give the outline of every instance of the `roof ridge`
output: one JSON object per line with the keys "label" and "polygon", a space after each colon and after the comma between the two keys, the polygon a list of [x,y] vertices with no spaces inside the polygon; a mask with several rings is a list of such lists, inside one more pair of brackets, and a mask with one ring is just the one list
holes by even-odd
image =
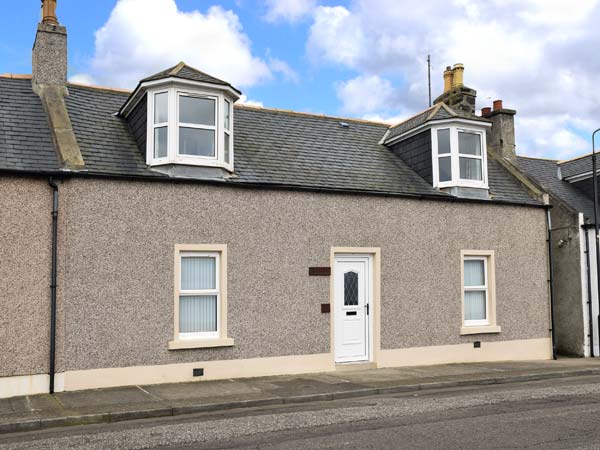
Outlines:
{"label": "roof ridge", "polygon": [[176,65],[169,71],[169,75],[172,76],[176,76],[186,65],[187,64],[183,61],[181,61]]}
{"label": "roof ridge", "polygon": [[549,158],[536,157],[524,155],[517,155],[518,158],[522,158],[536,160],[550,161],[553,162],[560,163],[560,160]]}
{"label": "roof ridge", "polygon": [[456,111],[443,102],[440,102],[440,104],[450,115],[454,117],[458,117],[458,115]]}
{"label": "roof ridge", "polygon": [[419,116],[430,110],[432,110],[435,108],[439,108],[439,104],[436,104],[431,106],[426,109],[421,111],[394,125],[391,125],[390,128],[391,129],[395,128]]}
{"label": "roof ridge", "polygon": [[558,164],[562,164],[572,162],[588,157],[592,155],[592,153],[586,153],[588,154],[581,155],[570,159],[562,160],[557,160],[558,162]]}
{"label": "roof ridge", "polygon": [[389,127],[389,123],[378,121],[366,119],[352,118],[346,117],[334,116],[323,114],[306,112],[275,108],[271,107],[267,107],[251,105],[241,103],[233,105],[237,108],[252,109],[259,110],[263,110],[282,113],[292,115],[296,115],[313,117],[346,121],[369,124],[387,126]]}
{"label": "roof ridge", "polygon": [[19,74],[7,73],[3,73],[5,74],[0,74],[0,78],[15,79],[32,79],[32,75],[30,74]]}
{"label": "roof ridge", "polygon": [[426,121],[428,121],[432,119],[438,113],[441,108],[443,104],[444,103],[440,103],[434,106],[436,106],[436,107],[432,109],[431,113],[427,116]]}
{"label": "roof ridge", "polygon": [[78,87],[91,89],[103,91],[119,93],[130,94],[132,91],[125,89],[118,88],[108,87],[93,85],[81,84],[83,83],[68,82],[66,87],[70,86],[74,86]]}

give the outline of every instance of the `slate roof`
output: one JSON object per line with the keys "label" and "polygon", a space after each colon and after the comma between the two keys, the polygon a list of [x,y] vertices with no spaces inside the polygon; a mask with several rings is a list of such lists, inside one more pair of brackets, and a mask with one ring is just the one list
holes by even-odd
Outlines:
{"label": "slate roof", "polygon": [[439,103],[431,107],[404,121],[391,127],[385,139],[386,143],[399,136],[413,129],[432,121],[456,118],[460,118],[478,121],[486,123],[491,123],[491,121],[482,117],[459,110],[452,109],[443,103]]}
{"label": "slate roof", "polygon": [[[580,175],[588,172],[591,176],[592,170],[592,155],[587,155],[582,157],[567,161],[559,162],[561,173],[563,178],[568,178],[573,176]],[[600,167],[600,155],[597,158],[598,163],[598,167]]]}
{"label": "slate roof", "polygon": [[209,83],[231,87],[232,89],[241,94],[241,92],[235,88],[230,83],[214,77],[199,70],[189,66],[183,62],[181,62],[170,68],[143,79],[142,79],[140,83],[162,79],[170,77],[179,78],[194,81]]}
{"label": "slate roof", "polygon": [[[369,192],[382,194],[427,196],[456,200],[453,196],[436,190],[385,146],[378,144],[388,129],[386,124],[235,105],[235,176],[223,182],[228,184],[267,185],[325,190]],[[128,93],[70,84],[66,103],[85,163],[85,173],[109,176],[147,177],[170,180],[168,176],[149,169],[146,165],[143,150],[139,149],[125,121],[115,114],[127,99]],[[0,170],[57,173],[59,169],[41,102],[31,89],[31,80],[0,78]],[[493,200],[538,205],[512,176],[490,158],[489,167],[490,192]],[[342,121],[348,123],[348,127],[340,126]]]}
{"label": "slate roof", "polygon": [[558,178],[557,172],[559,161],[518,156],[517,159],[519,165],[525,172],[542,186],[547,191],[573,209],[578,212],[582,212],[587,219],[593,219],[593,201],[582,192],[570,183]]}
{"label": "slate roof", "polygon": [[46,171],[59,170],[59,165],[47,122],[46,115],[39,98],[32,90],[30,80],[0,78],[0,166],[5,169],[16,170],[42,170]]}

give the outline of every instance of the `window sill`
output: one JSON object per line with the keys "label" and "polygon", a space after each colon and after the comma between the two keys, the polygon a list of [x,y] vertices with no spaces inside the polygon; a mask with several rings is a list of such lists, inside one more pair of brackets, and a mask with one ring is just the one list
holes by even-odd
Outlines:
{"label": "window sill", "polygon": [[460,330],[460,335],[488,334],[499,333],[501,332],[501,327],[496,325],[485,325],[483,326],[471,326],[467,327],[463,326]]}
{"label": "window sill", "polygon": [[231,338],[217,338],[219,339],[185,340],[179,340],[169,341],[168,346],[169,350],[191,349],[198,348],[228,347],[234,346],[234,340]]}

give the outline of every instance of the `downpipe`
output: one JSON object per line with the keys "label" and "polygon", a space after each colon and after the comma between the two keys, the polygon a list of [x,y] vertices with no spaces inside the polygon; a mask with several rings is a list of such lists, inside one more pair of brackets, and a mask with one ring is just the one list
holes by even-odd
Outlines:
{"label": "downpipe", "polygon": [[548,279],[550,296],[551,330],[552,353],[552,357],[555,361],[557,358],[555,329],[555,313],[554,294],[553,271],[552,239],[551,207],[552,206],[546,205],[547,238],[548,253],[549,265],[549,275]]}
{"label": "downpipe", "polygon": [[58,218],[59,196],[58,186],[53,178],[49,178],[48,183],[52,189],[52,213],[51,262],[51,282],[50,286],[51,302],[50,329],[50,344],[49,367],[49,391],[52,395],[55,391],[56,353],[56,326],[57,304],[57,258],[58,236]]}

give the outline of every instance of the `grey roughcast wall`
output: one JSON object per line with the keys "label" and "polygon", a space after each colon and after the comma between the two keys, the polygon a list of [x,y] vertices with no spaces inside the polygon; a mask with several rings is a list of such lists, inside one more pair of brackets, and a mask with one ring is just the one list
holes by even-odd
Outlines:
{"label": "grey roughcast wall", "polygon": [[[329,280],[325,277],[308,277],[309,266],[328,266],[331,246],[380,247],[382,279],[381,348],[390,349],[471,342],[474,337],[460,337],[461,315],[460,251],[468,249],[496,251],[497,317],[502,333],[476,337],[484,341],[548,338],[549,314],[544,210],[540,208],[410,200],[397,198],[219,187],[204,184],[78,179],[70,179],[61,185],[61,198],[68,207],[63,258],[67,278],[59,301],[66,305],[65,321],[60,332],[66,346],[58,371],[261,357],[326,353],[330,351],[329,315],[320,313],[320,304],[329,302]],[[173,338],[173,257],[175,244],[228,244],[228,329],[236,345],[231,348],[168,351],[167,343]]]}
{"label": "grey roughcast wall", "polygon": [[51,222],[50,214],[52,208],[51,191],[45,179],[31,179],[0,176],[0,376],[39,374],[48,373],[49,351],[50,296]]}

